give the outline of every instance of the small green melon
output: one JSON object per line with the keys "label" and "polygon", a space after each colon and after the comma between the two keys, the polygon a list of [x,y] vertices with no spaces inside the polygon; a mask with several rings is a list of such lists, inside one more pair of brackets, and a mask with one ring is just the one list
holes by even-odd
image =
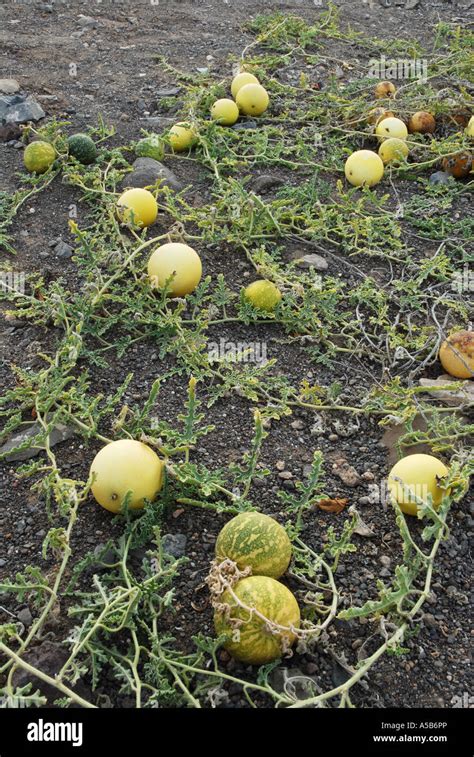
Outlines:
{"label": "small green melon", "polygon": [[81,163],[85,165],[93,163],[97,157],[97,149],[95,143],[88,135],[81,133],[72,135],[68,139],[68,146],[69,154]]}

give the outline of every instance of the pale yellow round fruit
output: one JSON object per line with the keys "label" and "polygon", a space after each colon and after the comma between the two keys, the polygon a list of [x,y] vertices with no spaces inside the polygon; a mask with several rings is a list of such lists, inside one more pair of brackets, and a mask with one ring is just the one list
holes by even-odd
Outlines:
{"label": "pale yellow round fruit", "polygon": [[255,84],[259,84],[259,80],[255,76],[250,73],[246,72],[241,72],[235,76],[232,82],[231,87],[231,93],[235,100],[239,90],[244,86],[251,83]]}
{"label": "pale yellow round fruit", "polygon": [[145,189],[141,188],[133,188],[125,191],[120,197],[117,202],[117,213],[120,220],[125,223],[131,224],[135,224],[141,227],[147,227],[154,223],[156,219],[158,211],[158,206],[155,198],[152,193]]}
{"label": "pale yellow round fruit", "polygon": [[415,497],[426,502],[429,493],[432,498],[432,505],[437,510],[443,498],[449,492],[440,486],[440,482],[448,473],[448,468],[439,460],[433,456],[425,454],[412,454],[401,459],[393,466],[388,478],[388,489],[390,494],[398,503],[402,512],[411,515],[417,515],[418,506]]}
{"label": "pale yellow round fruit", "polygon": [[233,125],[239,119],[239,110],[237,104],[232,100],[228,98],[223,98],[216,101],[211,108],[211,118],[222,125]]}
{"label": "pale yellow round fruit", "polygon": [[474,331],[462,330],[452,334],[442,343],[439,353],[439,359],[445,371],[453,377],[464,379],[474,378]]}
{"label": "pale yellow round fruit", "polygon": [[368,150],[359,150],[350,155],[345,164],[345,174],[346,178],[352,185],[357,186],[365,185],[370,187],[375,185],[382,179],[384,172],[384,165],[382,159],[375,152]]}
{"label": "pale yellow round fruit", "polygon": [[236,97],[236,102],[239,109],[243,114],[257,116],[263,114],[267,109],[269,105],[269,97],[267,92],[263,86],[259,84],[254,84],[247,84],[240,88]]}
{"label": "pale yellow round fruit", "polygon": [[281,292],[275,284],[268,280],[257,280],[248,285],[244,291],[244,299],[256,308],[267,312],[271,312],[276,308],[282,297]]}
{"label": "pale yellow round fruit", "polygon": [[173,152],[182,152],[191,148],[196,143],[197,137],[196,130],[188,123],[184,122],[180,122],[171,127],[168,134],[168,138]]}
{"label": "pale yellow round fruit", "polygon": [[474,116],[471,116],[471,117],[465,130],[466,134],[470,137],[474,137]]}
{"label": "pale yellow round fruit", "polygon": [[388,81],[382,81],[377,84],[374,91],[375,97],[378,99],[387,98],[391,98],[395,95],[396,91],[396,87],[392,82]]}
{"label": "pale yellow round fruit", "polygon": [[382,142],[379,148],[378,153],[384,164],[392,162],[401,162],[409,155],[409,148],[405,141],[397,138],[389,138]]}
{"label": "pale yellow round fruit", "polygon": [[163,479],[163,463],[154,451],[142,442],[127,439],[112,442],[103,447],[94,458],[89,472],[96,475],[92,487],[92,493],[98,503],[103,507],[111,512],[118,513],[127,494],[130,493],[129,509],[142,509],[146,500],[153,500],[162,487]]}
{"label": "pale yellow round fruit", "polygon": [[148,273],[152,287],[158,289],[163,288],[168,280],[173,277],[169,284],[169,292],[171,296],[181,297],[193,292],[199,283],[202,273],[202,266],[200,258],[194,249],[184,243],[167,243],[155,249],[148,262]]}
{"label": "pale yellow round fruit", "polygon": [[380,140],[391,138],[406,139],[408,135],[408,131],[406,125],[402,120],[395,117],[388,117],[390,118],[385,118],[376,125],[375,133]]}

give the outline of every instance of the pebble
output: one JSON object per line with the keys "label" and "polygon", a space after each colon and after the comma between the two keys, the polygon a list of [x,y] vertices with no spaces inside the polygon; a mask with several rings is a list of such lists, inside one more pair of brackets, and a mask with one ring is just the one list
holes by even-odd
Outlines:
{"label": "pebble", "polygon": [[308,254],[296,259],[296,264],[303,268],[313,268],[318,271],[324,271],[328,269],[328,264],[325,258],[317,254]]}
{"label": "pebble", "polygon": [[304,429],[304,422],[300,420],[296,420],[291,423],[291,427],[296,430],[300,430]]}
{"label": "pebble", "polygon": [[3,94],[13,94],[19,91],[20,87],[18,82],[14,79],[4,78],[6,79],[0,79],[0,92]]}
{"label": "pebble", "polygon": [[4,559],[0,559],[0,568],[3,568],[5,566],[7,561]]}
{"label": "pebble", "polygon": [[256,121],[240,121],[242,122],[238,122],[229,128],[236,130],[257,129],[258,125]]}
{"label": "pebble", "polygon": [[57,257],[62,258],[71,258],[74,252],[74,248],[68,244],[60,240],[58,244],[55,246],[54,251]]}
{"label": "pebble", "polygon": [[175,533],[173,534],[165,534],[162,539],[162,546],[164,551],[176,558],[184,556],[186,548],[187,538],[185,534],[181,533]]}
{"label": "pebble", "polygon": [[166,186],[175,191],[182,191],[183,185],[172,171],[160,162],[152,158],[143,157],[136,159],[132,165],[133,171],[126,175],[123,180],[121,185],[123,189],[130,187],[137,187],[142,188],[153,185],[159,180]]}
{"label": "pebble", "polygon": [[278,473],[279,478],[286,480],[288,480],[293,478],[293,474],[289,471],[283,471]]}
{"label": "pebble", "polygon": [[442,171],[437,171],[430,176],[429,181],[430,184],[439,185],[437,184],[445,185],[455,180],[449,173]]}
{"label": "pebble", "polygon": [[388,568],[391,564],[391,559],[390,557],[386,555],[382,555],[380,558],[380,561],[383,566]]}
{"label": "pebble", "polygon": [[259,194],[267,192],[270,189],[275,186],[279,186],[283,184],[283,180],[279,177],[272,175],[267,174],[263,174],[255,179],[252,185],[252,188],[255,193]]}
{"label": "pebble", "polygon": [[32,621],[33,620],[32,615],[28,607],[25,607],[18,612],[17,615],[18,620],[25,626],[27,627],[31,625]]}

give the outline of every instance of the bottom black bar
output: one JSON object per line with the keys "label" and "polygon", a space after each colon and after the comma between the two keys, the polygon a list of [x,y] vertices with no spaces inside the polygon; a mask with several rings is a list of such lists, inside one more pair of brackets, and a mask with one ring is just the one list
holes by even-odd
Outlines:
{"label": "bottom black bar", "polygon": [[198,747],[209,749],[221,744],[220,752],[224,752],[221,730],[227,734],[229,747],[246,744],[254,754],[260,744],[267,752],[274,744],[282,749],[281,737],[291,740],[299,753],[302,741],[315,753],[327,747],[332,752],[347,749],[347,755],[363,749],[366,754],[385,754],[454,755],[461,757],[473,754],[468,721],[472,719],[472,711],[465,709],[356,710],[312,709],[289,710],[163,709],[136,710],[0,709],[0,757],[18,757],[24,755],[94,755],[103,746],[108,754],[120,755],[135,751],[168,749],[174,744],[181,751],[188,743],[194,751]]}

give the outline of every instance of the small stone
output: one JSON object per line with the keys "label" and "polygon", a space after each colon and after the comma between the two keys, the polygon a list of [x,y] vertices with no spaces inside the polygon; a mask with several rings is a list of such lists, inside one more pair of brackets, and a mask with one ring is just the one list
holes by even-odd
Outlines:
{"label": "small stone", "polygon": [[0,559],[0,568],[3,568],[6,564],[6,560],[4,559]]}
{"label": "small stone", "polygon": [[278,473],[279,478],[283,479],[284,480],[288,480],[293,478],[293,474],[289,471],[283,471]]}
{"label": "small stone", "polygon": [[20,87],[19,83],[14,79],[0,79],[0,93],[5,94],[13,94],[19,91]]}
{"label": "small stone", "polygon": [[168,554],[176,558],[184,556],[186,548],[187,538],[185,534],[181,533],[177,533],[173,534],[167,534],[162,537],[162,544],[163,550]]}
{"label": "small stone", "polygon": [[290,424],[292,428],[296,430],[300,430],[304,429],[304,425],[303,421],[297,419]]}
{"label": "small stone", "polygon": [[329,441],[338,441],[339,438],[337,434],[336,434],[333,433],[328,436]]}
{"label": "small stone", "polygon": [[449,173],[442,171],[437,171],[431,175],[429,179],[429,183],[436,185],[440,184],[442,185],[447,184],[455,180]]}
{"label": "small stone", "polygon": [[276,462],[275,466],[277,470],[282,471],[285,469],[285,462],[280,460]]}
{"label": "small stone", "polygon": [[326,260],[321,256],[317,254],[308,254],[304,256],[295,260],[296,264],[302,268],[313,268],[318,271],[324,271],[328,269],[328,264]]}
{"label": "small stone", "polygon": [[174,96],[178,94],[181,90],[181,88],[179,87],[171,87],[162,89],[156,91],[155,95],[159,98],[164,98]]}
{"label": "small stone", "polygon": [[54,251],[57,257],[62,258],[71,258],[74,252],[74,248],[69,245],[61,240],[55,247]]}
{"label": "small stone", "polygon": [[391,564],[391,559],[389,556],[383,555],[380,557],[380,561],[383,566],[388,568]]}
{"label": "small stone", "polygon": [[164,185],[175,191],[181,191],[183,186],[174,173],[160,162],[152,158],[143,157],[145,158],[137,158],[132,165],[133,171],[126,175],[122,182],[122,188],[133,187],[138,187],[142,188],[155,185],[158,180]]}
{"label": "small stone", "polygon": [[24,519],[21,519],[17,521],[16,525],[16,529],[18,533],[22,533],[25,531],[26,527],[26,523]]}
{"label": "small stone", "polygon": [[341,458],[342,459],[337,460],[332,467],[334,473],[346,486],[353,487],[357,486],[360,482],[360,476],[353,466],[351,466],[348,462]]}
{"label": "small stone", "polygon": [[28,607],[25,607],[18,612],[17,615],[18,620],[25,626],[27,627],[31,625],[32,621],[33,620],[32,615]]}
{"label": "small stone", "polygon": [[283,184],[283,180],[279,177],[272,175],[267,174],[263,174],[255,179],[252,185],[252,188],[255,193],[260,194],[267,192],[270,189],[275,186],[279,186]]}
{"label": "small stone", "polygon": [[257,129],[258,125],[256,121],[248,120],[250,121],[242,121],[238,122],[229,128],[236,130]]}
{"label": "small stone", "polygon": [[80,26],[84,27],[97,28],[98,23],[97,20],[90,16],[80,14],[78,18],[78,22]]}

